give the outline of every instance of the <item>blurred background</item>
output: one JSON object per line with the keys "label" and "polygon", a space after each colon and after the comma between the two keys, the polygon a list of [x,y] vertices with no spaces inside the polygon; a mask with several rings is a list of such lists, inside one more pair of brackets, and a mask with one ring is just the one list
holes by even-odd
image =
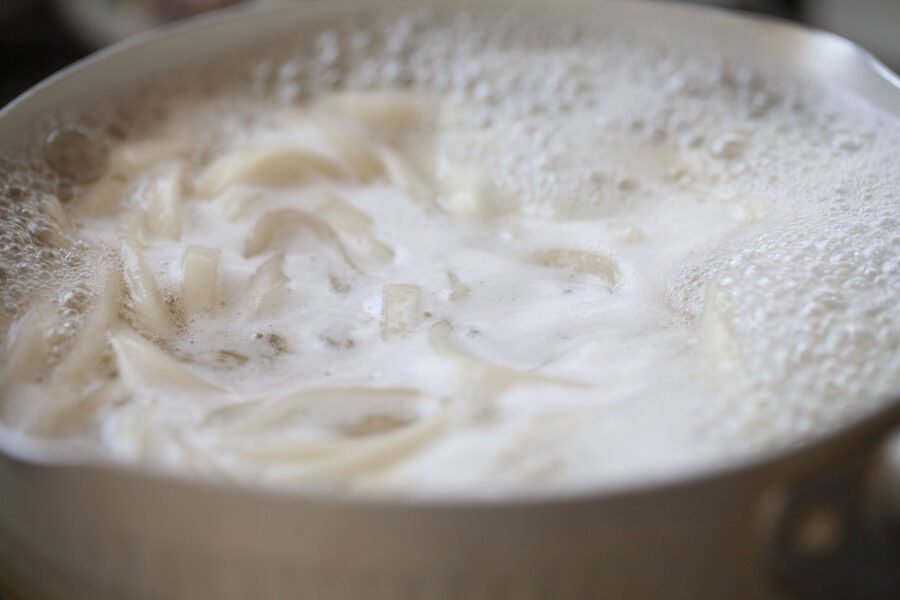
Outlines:
{"label": "blurred background", "polygon": [[[81,57],[105,45],[160,24],[242,1],[264,4],[284,3],[293,0],[0,0],[0,106],[4,105],[33,84]],[[816,26],[842,35],[862,45],[895,71],[900,71],[900,0],[704,0],[688,3],[714,5],[776,16]]]}

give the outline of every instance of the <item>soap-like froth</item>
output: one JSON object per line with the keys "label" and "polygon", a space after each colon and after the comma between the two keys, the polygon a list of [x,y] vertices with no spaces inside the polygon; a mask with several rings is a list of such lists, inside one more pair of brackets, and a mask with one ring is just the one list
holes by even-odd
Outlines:
{"label": "soap-like froth", "polygon": [[0,232],[5,367],[0,375],[3,430],[68,450],[213,478],[371,493],[501,495],[540,490],[611,486],[682,474],[803,442],[871,411],[900,394],[900,267],[900,124],[842,91],[740,54],[650,29],[612,28],[585,14],[415,9],[308,31],[188,73],[173,74],[133,96],[56,116],[38,126],[30,149],[2,164]]}

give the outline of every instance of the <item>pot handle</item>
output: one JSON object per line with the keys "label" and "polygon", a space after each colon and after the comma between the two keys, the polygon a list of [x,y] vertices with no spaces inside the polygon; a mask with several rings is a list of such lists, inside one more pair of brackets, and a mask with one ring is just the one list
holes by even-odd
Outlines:
{"label": "pot handle", "polygon": [[874,446],[852,454],[837,464],[820,470],[818,474],[804,481],[791,485],[789,490],[779,494],[778,510],[766,546],[767,567],[777,585],[793,597],[812,600],[883,599],[900,599],[900,427]]}

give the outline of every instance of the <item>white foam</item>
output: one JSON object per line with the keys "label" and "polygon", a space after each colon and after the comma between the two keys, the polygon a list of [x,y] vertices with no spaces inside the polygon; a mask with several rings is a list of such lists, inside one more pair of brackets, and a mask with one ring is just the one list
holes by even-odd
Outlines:
{"label": "white foam", "polygon": [[[48,168],[9,167],[1,194],[5,323],[20,319],[34,283],[53,290],[58,317],[45,318],[48,364],[27,381],[3,384],[3,420],[33,435],[93,442],[114,459],[142,461],[207,476],[289,485],[331,485],[366,493],[503,495],[537,489],[612,485],[677,475],[807,440],[872,410],[900,392],[900,317],[895,309],[900,283],[899,123],[838,92],[792,73],[654,31],[620,30],[564,15],[529,19],[515,13],[414,11],[294,37],[196,73],[176,75],[112,109],[59,118],[89,150],[50,152]],[[166,326],[149,332],[130,290],[114,325],[136,327],[196,376],[227,391],[157,389],[139,366],[117,376],[114,365],[128,358],[104,344],[81,416],[34,416],[51,403],[47,389],[93,307],[102,305],[96,257],[116,255],[123,230],[136,239],[158,292]],[[369,182],[296,178],[211,183],[210,166],[230,152],[281,144],[307,147],[357,175],[373,159],[387,172]],[[182,306],[183,252],[191,245],[218,249],[218,305],[202,312]],[[178,237],[140,212],[156,201],[141,195],[174,163],[184,178]],[[248,242],[261,218],[274,211],[299,227],[248,253]],[[325,120],[353,140],[378,138],[377,159],[361,157],[316,128]],[[307,444],[360,439],[372,444],[365,460]],[[402,284],[396,324],[384,335],[384,285]],[[400,457],[388,462],[374,432],[402,436]],[[73,224],[62,226],[50,199],[59,197]],[[352,210],[333,205],[335,195],[372,220],[364,228]],[[67,386],[52,393],[72,401],[84,389]],[[255,280],[252,273],[282,252],[284,258]],[[110,150],[105,172],[98,171],[97,148]],[[325,406],[319,388],[344,390]],[[310,459],[315,452],[332,452],[337,464]],[[304,390],[289,410],[278,398]],[[359,105],[359,90],[382,90]],[[114,199],[98,210],[99,189]],[[386,112],[400,91],[404,108]],[[71,291],[86,278],[88,293]]]}

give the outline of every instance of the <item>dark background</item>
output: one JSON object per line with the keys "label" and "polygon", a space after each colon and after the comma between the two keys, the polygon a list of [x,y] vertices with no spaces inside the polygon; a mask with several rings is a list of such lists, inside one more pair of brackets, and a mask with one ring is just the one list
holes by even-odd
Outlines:
{"label": "dark background", "polygon": [[[0,107],[42,79],[96,49],[97,42],[89,40],[90,36],[64,18],[58,8],[66,3],[61,0],[0,0]],[[896,71],[900,66],[900,0],[727,0],[706,0],[698,3],[727,6],[741,10],[763,13],[817,25],[845,35],[872,51]],[[229,0],[168,0],[169,4],[198,2],[223,3]],[[108,7],[129,5],[125,0],[105,0]],[[142,0],[146,3],[165,4],[164,0]]]}
{"label": "dark background", "polygon": [[74,35],[66,30],[49,3],[42,0],[36,0],[20,9],[11,9],[0,23],[0,107],[32,85],[91,51],[89,47],[79,42]]}

